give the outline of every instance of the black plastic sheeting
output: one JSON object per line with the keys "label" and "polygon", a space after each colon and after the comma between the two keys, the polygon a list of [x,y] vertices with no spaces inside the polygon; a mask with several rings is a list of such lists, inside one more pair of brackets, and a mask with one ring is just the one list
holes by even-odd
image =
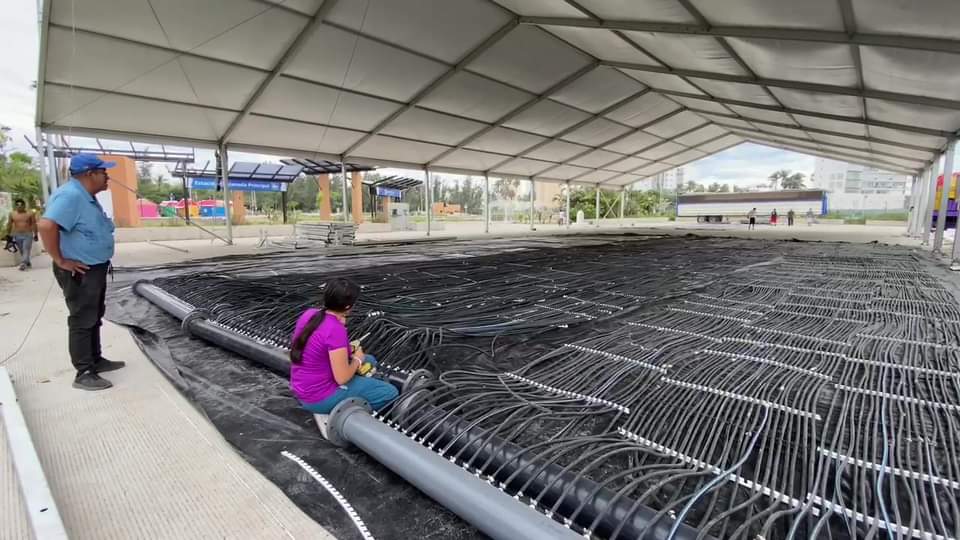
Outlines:
{"label": "black plastic sheeting", "polygon": [[481,534],[360,451],[335,447],[322,438],[310,413],[301,409],[289,391],[287,379],[233,354],[183,334],[177,321],[132,292],[128,285],[113,288],[108,295],[107,318],[115,323],[127,326],[141,349],[181,393],[187,396],[244,458],[281,489],[301,509],[339,539],[362,539],[352,521],[329,493],[295,463],[279,454],[285,450],[302,458],[328,480],[354,506],[374,537],[386,539],[427,538],[459,539],[480,538]]}

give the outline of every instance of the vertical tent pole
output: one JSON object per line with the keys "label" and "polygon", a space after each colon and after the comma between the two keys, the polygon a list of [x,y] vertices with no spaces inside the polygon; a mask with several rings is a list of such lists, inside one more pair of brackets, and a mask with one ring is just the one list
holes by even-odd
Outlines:
{"label": "vertical tent pole", "polygon": [[912,185],[911,195],[912,209],[908,219],[907,234],[908,237],[913,237],[916,232],[918,217],[922,211],[922,207],[921,203],[922,197],[922,193],[926,171],[925,169],[920,175],[914,175]]}
{"label": "vertical tent pole", "polygon": [[596,221],[595,225],[598,229],[600,226],[600,187],[599,182],[596,186],[595,199],[595,213]]}
{"label": "vertical tent pole", "polygon": [[49,138],[46,145],[46,165],[48,168],[48,184],[50,185],[51,193],[58,188],[60,184],[56,164],[55,151]]}
{"label": "vertical tent pole", "polygon": [[226,229],[227,243],[231,245],[233,244],[230,204],[229,177],[229,165],[228,153],[226,144],[221,144],[220,149],[220,159],[221,177],[223,196],[225,207]]}
{"label": "vertical tent pole", "polygon": [[282,220],[283,224],[288,224],[288,211],[287,204],[288,206],[287,195],[287,191],[281,191]]}
{"label": "vertical tent pole", "polygon": [[426,236],[430,237],[431,229],[431,224],[432,210],[430,172],[428,167],[424,167],[425,175],[425,194],[426,216]]}
{"label": "vertical tent pole", "polygon": [[620,226],[623,227],[623,223],[625,215],[625,199],[626,189],[625,187],[621,189],[620,206]]}
{"label": "vertical tent pole", "polygon": [[490,187],[489,174],[485,172],[484,177],[485,181],[484,188],[484,233],[489,233],[490,225]]}
{"label": "vertical tent pole", "polygon": [[341,161],[342,191],[343,215],[343,222],[345,223],[349,222],[347,206],[347,184],[345,162],[345,156],[341,156]]}
{"label": "vertical tent pole", "polygon": [[941,192],[936,231],[933,248],[934,253],[941,253],[948,211],[948,198],[952,183],[954,158],[956,143],[956,138],[951,138],[948,142],[945,154],[943,172],[944,179]]}
{"label": "vertical tent pole", "polygon": [[914,238],[920,231],[920,218],[923,214],[923,203],[925,199],[924,195],[926,192],[928,169],[924,169],[920,174],[916,176],[916,180],[913,184],[913,189],[911,198],[913,199],[913,214],[910,215],[910,220],[907,226],[907,236]]}
{"label": "vertical tent pole", "polygon": [[530,187],[531,191],[530,196],[530,206],[529,211],[530,223],[530,227],[531,231],[535,230],[534,222],[535,210],[535,181],[532,176],[529,178],[530,182]]}
{"label": "vertical tent pole", "polygon": [[921,180],[922,186],[922,195],[919,201],[921,211],[917,217],[915,229],[915,238],[922,238],[923,230],[925,226],[929,227],[930,211],[929,206],[929,192],[931,184],[931,177],[935,171],[932,163],[925,171]]}
{"label": "vertical tent pole", "polygon": [[930,181],[928,185],[927,202],[923,219],[923,232],[922,245],[929,245],[930,241],[930,234],[932,226],[932,213],[934,206],[936,195],[936,186],[939,174],[940,162],[939,154],[934,160],[931,166],[931,174]]}
{"label": "vertical tent pole", "polygon": [[46,145],[42,138],[42,132],[38,125],[36,129],[36,134],[39,157],[41,189],[41,198],[46,206],[50,192],[47,176],[47,172],[45,168],[45,163]]}
{"label": "vertical tent pole", "polygon": [[571,226],[570,209],[571,187],[569,179],[566,183],[565,204],[565,225],[568,230]]}

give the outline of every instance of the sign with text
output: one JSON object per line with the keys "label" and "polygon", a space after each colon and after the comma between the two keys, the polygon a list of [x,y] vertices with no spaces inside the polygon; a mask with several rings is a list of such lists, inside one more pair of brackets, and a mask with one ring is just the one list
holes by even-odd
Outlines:
{"label": "sign with text", "polygon": [[[229,186],[231,190],[247,192],[283,192],[287,191],[287,183],[283,182],[275,182],[256,180],[229,180]],[[216,190],[218,182],[214,179],[210,178],[191,178],[190,187],[197,190]]]}
{"label": "sign with text", "polygon": [[376,189],[377,196],[384,197],[402,198],[402,191],[398,189],[393,188],[381,187],[377,186]]}

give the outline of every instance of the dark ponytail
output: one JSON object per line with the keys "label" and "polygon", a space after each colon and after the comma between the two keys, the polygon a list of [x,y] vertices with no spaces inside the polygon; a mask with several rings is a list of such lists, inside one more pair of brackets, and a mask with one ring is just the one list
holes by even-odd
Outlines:
{"label": "dark ponytail", "polygon": [[353,307],[359,297],[360,287],[355,283],[345,278],[336,278],[327,282],[324,287],[324,297],[323,308],[312,315],[303,329],[292,341],[290,352],[290,361],[295,364],[301,364],[303,352],[310,337],[322,323],[325,318],[327,309],[341,312],[346,311]]}

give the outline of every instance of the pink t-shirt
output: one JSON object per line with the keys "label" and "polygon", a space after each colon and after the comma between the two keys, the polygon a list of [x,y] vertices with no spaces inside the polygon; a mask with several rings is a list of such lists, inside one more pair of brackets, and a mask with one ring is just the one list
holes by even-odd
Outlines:
{"label": "pink t-shirt", "polygon": [[[346,328],[334,315],[326,314],[325,318],[308,340],[304,349],[301,364],[291,363],[290,386],[292,392],[301,402],[309,404],[320,402],[335,393],[339,386],[334,377],[329,352],[342,348],[349,348],[349,341]],[[301,315],[296,324],[292,339],[295,340],[313,315],[320,310],[311,307]]]}

